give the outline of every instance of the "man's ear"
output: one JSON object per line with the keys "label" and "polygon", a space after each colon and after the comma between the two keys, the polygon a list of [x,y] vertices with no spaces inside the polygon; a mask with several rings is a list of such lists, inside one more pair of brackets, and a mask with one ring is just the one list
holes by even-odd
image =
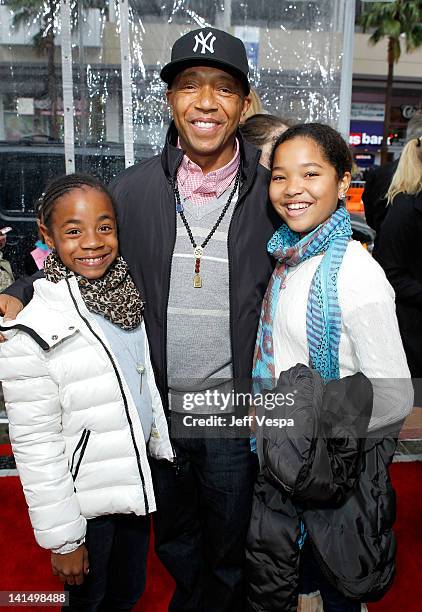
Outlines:
{"label": "man's ear", "polygon": [[42,236],[44,242],[52,251],[55,247],[55,245],[53,239],[50,234],[48,229],[45,224],[41,223],[38,219],[37,222],[38,228]]}
{"label": "man's ear", "polygon": [[170,87],[168,90],[167,88],[166,95],[167,103],[171,110],[173,109],[173,91]]}
{"label": "man's ear", "polygon": [[248,95],[249,96],[245,96],[243,100],[243,106],[241,114],[241,118],[242,117],[246,114],[250,107],[252,101],[250,96]]}

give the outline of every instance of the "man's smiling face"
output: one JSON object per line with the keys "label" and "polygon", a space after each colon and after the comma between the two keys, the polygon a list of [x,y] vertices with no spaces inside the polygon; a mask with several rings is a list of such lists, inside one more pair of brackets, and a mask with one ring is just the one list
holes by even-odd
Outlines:
{"label": "man's smiling face", "polygon": [[241,117],[250,106],[250,98],[244,94],[240,81],[225,71],[212,67],[194,66],[186,69],[176,76],[167,93],[167,97],[169,102],[182,147],[188,157],[208,172],[222,167],[232,159],[233,155],[234,137]]}

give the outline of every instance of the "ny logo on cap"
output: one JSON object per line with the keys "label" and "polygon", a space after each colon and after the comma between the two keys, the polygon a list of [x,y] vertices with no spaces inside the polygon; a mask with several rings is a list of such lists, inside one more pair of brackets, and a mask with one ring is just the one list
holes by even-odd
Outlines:
{"label": "ny logo on cap", "polygon": [[[205,54],[207,50],[213,54],[214,52],[214,44],[216,37],[210,31],[204,39],[204,33],[201,31],[200,33],[195,35],[195,45],[193,49],[193,53],[197,51],[199,45],[202,45],[201,54]],[[209,43],[208,45],[208,41],[212,37]]]}

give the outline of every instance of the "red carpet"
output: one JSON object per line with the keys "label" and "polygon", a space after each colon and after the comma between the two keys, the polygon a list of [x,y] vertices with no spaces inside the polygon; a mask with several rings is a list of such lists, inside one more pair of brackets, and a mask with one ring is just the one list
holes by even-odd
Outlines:
{"label": "red carpet", "polygon": [[[422,478],[422,463],[400,463],[392,465],[392,475],[397,494],[398,508],[396,531],[398,542],[397,576],[393,587],[381,602],[368,606],[371,612],[418,612],[422,598],[422,572],[421,553],[422,535],[420,527],[422,508],[420,489]],[[59,590],[61,585],[50,573],[49,554],[36,545],[33,537],[19,480],[15,477],[1,477],[0,482],[0,548],[2,555],[2,570],[0,574],[0,591],[9,590]],[[139,612],[166,612],[172,589],[172,581],[151,551],[149,562],[147,589],[141,601],[135,609]],[[39,610],[42,608],[26,607],[27,610]]]}
{"label": "red carpet", "polygon": [[368,605],[370,612],[415,612],[420,611],[422,598],[422,533],[421,526],[422,504],[421,486],[422,478],[422,462],[415,463],[396,463],[391,466],[391,474],[397,497],[397,518],[395,526],[395,531],[397,539],[397,572],[394,584],[391,589],[380,602]]}
{"label": "red carpet", "polygon": [[[21,590],[28,591],[61,590],[62,586],[61,582],[51,574],[49,552],[36,545],[32,529],[30,525],[25,501],[19,479],[15,477],[0,477],[0,547],[2,562],[2,570],[0,574],[0,591]],[[161,565],[156,556],[151,550],[148,568],[148,576],[147,587],[141,601],[135,608],[137,612],[166,612],[173,588],[173,581]],[[41,611],[42,607],[25,607],[25,610]],[[59,610],[59,608],[49,607],[44,610]]]}

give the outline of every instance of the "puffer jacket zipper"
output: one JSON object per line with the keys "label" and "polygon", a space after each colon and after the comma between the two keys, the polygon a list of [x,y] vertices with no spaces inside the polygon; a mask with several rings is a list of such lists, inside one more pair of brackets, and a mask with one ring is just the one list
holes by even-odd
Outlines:
{"label": "puffer jacket zipper", "polygon": [[74,478],[73,470],[76,454],[83,444],[85,439],[85,437],[88,433],[86,429],[84,429],[76,446],[73,452],[71,461],[70,470],[71,473]]}
{"label": "puffer jacket zipper", "polygon": [[91,432],[89,431],[88,430],[84,439],[79,457],[73,476],[74,481],[76,480],[82,460],[86,450],[88,442]]}
{"label": "puffer jacket zipper", "polygon": [[[164,306],[163,317],[165,328],[163,336],[162,356],[163,354],[162,368],[165,375],[164,379],[167,396],[166,400],[168,403],[168,387],[167,364],[167,317],[169,296],[170,292],[172,263],[177,236],[177,222],[176,199],[175,195],[177,170],[183,158],[182,155],[173,176],[168,177],[168,181],[171,187],[172,195],[172,203],[174,203],[173,211],[174,217],[174,228],[175,228],[171,253],[169,261],[166,288],[167,293],[166,298],[163,302]],[[177,454],[171,438],[169,437],[170,444],[172,449],[173,457],[173,468],[174,466],[176,476],[178,476],[180,471]],[[166,412],[166,418],[170,426],[169,406]]]}
{"label": "puffer jacket zipper", "polygon": [[[109,350],[102,340],[94,330],[88,320],[81,314],[79,307],[71,289],[68,277],[67,276],[66,281],[70,295],[76,310],[81,318],[84,322],[89,330],[98,341],[104,349],[111,363],[118,381],[120,392],[123,400],[126,416],[128,422],[137,462],[138,469],[142,485],[146,514],[149,514],[149,506],[144,477],[142,470],[139,450],[136,443],[133,425],[129,412],[128,404],[126,396],[124,392],[122,380],[119,371]],[[79,460],[77,468],[79,469],[80,463]]]}

